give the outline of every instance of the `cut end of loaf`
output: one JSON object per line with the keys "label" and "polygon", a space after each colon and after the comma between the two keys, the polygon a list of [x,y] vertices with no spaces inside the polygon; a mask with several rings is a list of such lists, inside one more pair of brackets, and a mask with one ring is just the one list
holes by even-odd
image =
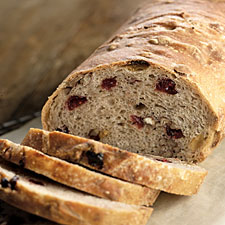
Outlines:
{"label": "cut end of loaf", "polygon": [[94,139],[135,153],[156,155],[166,157],[178,158],[189,163],[198,162],[205,158],[204,151],[211,147],[214,138],[214,134],[211,130],[214,116],[205,102],[201,98],[198,90],[186,82],[186,79],[178,74],[169,72],[151,65],[147,62],[142,60],[138,60],[128,62],[122,65],[115,65],[111,67],[106,66],[83,74],[79,73],[71,79],[61,85],[55,96],[48,103],[43,111],[44,128],[51,131],[56,130],[76,135]]}

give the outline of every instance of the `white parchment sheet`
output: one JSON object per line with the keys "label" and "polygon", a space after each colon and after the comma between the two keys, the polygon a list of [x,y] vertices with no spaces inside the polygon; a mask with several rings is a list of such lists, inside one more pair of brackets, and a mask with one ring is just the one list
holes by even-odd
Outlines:
{"label": "white parchment sheet", "polygon": [[[154,205],[154,211],[147,225],[225,225],[225,140],[220,145],[201,165],[208,170],[208,174],[198,194],[191,197],[177,196],[164,193],[161,193],[159,197]],[[30,127],[41,128],[40,118],[37,118],[16,131],[11,132],[1,137],[2,138],[7,138],[18,143],[21,141],[29,129]]]}

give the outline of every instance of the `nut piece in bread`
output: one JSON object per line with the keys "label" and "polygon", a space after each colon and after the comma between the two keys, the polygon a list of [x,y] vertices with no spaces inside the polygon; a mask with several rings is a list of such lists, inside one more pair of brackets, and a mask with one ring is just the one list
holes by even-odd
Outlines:
{"label": "nut piece in bread", "polygon": [[0,139],[0,157],[6,160],[14,163],[22,167],[43,175],[58,182],[63,184],[77,189],[91,194],[100,197],[105,198],[110,200],[122,202],[128,204],[143,205],[148,206],[153,204],[159,195],[160,191],[149,188],[139,185],[130,183],[98,173],[82,167],[82,166],[73,164],[47,155],[41,152],[29,147],[16,144],[8,140]]}

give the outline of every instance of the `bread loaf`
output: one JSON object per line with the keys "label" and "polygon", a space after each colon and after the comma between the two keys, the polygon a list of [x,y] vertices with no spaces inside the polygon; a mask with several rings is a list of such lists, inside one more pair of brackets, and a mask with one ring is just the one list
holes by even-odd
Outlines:
{"label": "bread loaf", "polygon": [[159,155],[165,157],[178,158],[189,163],[196,163],[205,159],[224,136],[225,130],[225,101],[224,50],[225,44],[224,40],[225,34],[225,1],[217,1],[193,0],[186,1],[180,0],[173,1],[161,0],[153,0],[138,9],[132,18],[110,39],[100,47],[82,64],[67,77],[49,99],[42,111],[42,120],[44,129],[51,131],[56,130],[62,130],[75,135],[92,138],[111,145],[137,153]]}
{"label": "bread loaf", "polygon": [[144,207],[115,202],[108,200],[102,199],[80,192],[74,190],[47,179],[39,175],[26,171],[15,165],[10,164],[0,159],[0,179],[1,183],[0,188],[0,199],[14,206],[29,212],[56,222],[61,224],[74,225],[141,225],[145,225],[153,209]]}
{"label": "bread loaf", "polygon": [[30,129],[30,130],[22,142],[23,145],[32,147],[49,155],[57,157],[72,162],[77,163],[109,175],[134,183],[140,184],[155,189],[165,191],[171,193],[183,195],[193,195],[198,191],[207,173],[205,169],[195,166],[188,165],[183,163],[179,160],[173,159],[167,159],[159,157],[147,157],[116,148],[106,144],[88,139],[78,137],[60,132],[49,132],[38,129]]}
{"label": "bread loaf", "polygon": [[16,144],[8,140],[0,140],[0,157],[6,160],[14,163],[22,167],[43,175],[58,182],[77,189],[91,194],[100,197],[129,204],[142,205],[148,206],[153,204],[159,195],[160,191],[134,184],[119,180],[87,169],[80,166],[69,163],[63,160],[48,156],[32,148]]}

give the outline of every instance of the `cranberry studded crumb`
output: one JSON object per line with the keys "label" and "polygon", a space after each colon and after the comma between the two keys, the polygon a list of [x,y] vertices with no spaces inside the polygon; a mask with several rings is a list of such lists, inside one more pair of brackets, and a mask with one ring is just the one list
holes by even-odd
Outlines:
{"label": "cranberry studded crumb", "polygon": [[156,159],[156,160],[161,162],[172,163],[172,162],[164,158],[162,159]]}
{"label": "cranberry studded crumb", "polygon": [[56,129],[56,131],[65,133],[69,133],[69,131],[68,127],[64,125],[63,127],[59,128]]}
{"label": "cranberry studded crumb", "polygon": [[44,185],[45,184],[40,181],[32,179],[29,179],[29,182],[39,185],[44,186]]}
{"label": "cranberry studded crumb", "polygon": [[83,96],[70,96],[67,101],[66,103],[69,110],[73,110],[78,107],[87,102],[87,98]]}
{"label": "cranberry studded crumb", "polygon": [[10,182],[9,180],[11,190],[16,190],[16,186],[17,182],[19,179],[19,178],[16,174],[14,177],[10,179]]}
{"label": "cranberry studded crumb", "polygon": [[159,79],[156,84],[156,90],[167,93],[168,94],[174,95],[178,93],[175,87],[176,87],[176,83],[172,80],[168,78],[162,78],[164,79]]}
{"label": "cranberry studded crumb", "polygon": [[133,125],[136,125],[138,129],[140,129],[144,127],[144,121],[142,117],[139,117],[135,115],[131,115],[130,117]]}
{"label": "cranberry studded crumb", "polygon": [[89,165],[94,166],[92,167],[97,167],[98,169],[102,169],[103,167],[103,160],[104,156],[103,153],[96,153],[90,150],[86,152],[86,154],[88,161]]}
{"label": "cranberry studded crumb", "polygon": [[1,184],[2,188],[6,188],[9,187],[9,182],[7,178],[2,178],[1,180]]}
{"label": "cranberry studded crumb", "polygon": [[167,124],[166,129],[166,131],[167,135],[174,139],[178,139],[184,137],[183,132],[182,133],[181,129],[171,129]]}
{"label": "cranberry studded crumb", "polygon": [[116,86],[117,82],[116,78],[115,77],[113,78],[108,78],[103,80],[101,86],[103,89],[110,90],[114,87]]}

